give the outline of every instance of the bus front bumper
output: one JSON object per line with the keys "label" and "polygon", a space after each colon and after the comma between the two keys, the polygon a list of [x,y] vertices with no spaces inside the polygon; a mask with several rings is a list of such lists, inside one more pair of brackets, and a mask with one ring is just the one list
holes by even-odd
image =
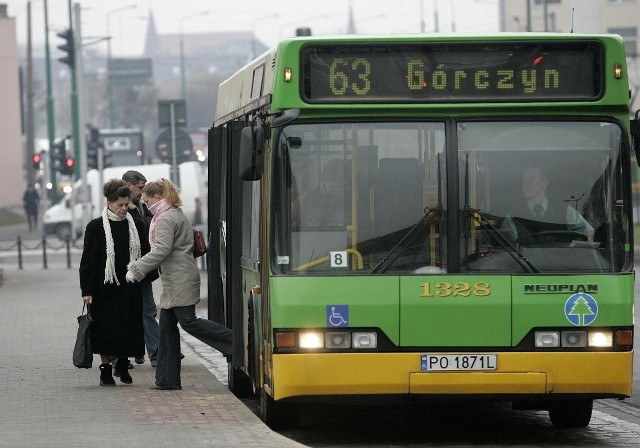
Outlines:
{"label": "bus front bumper", "polygon": [[599,397],[631,397],[633,352],[557,352],[549,353],[515,352],[511,353],[497,353],[497,369],[492,371],[455,371],[421,372],[420,367],[421,353],[327,353],[305,354],[276,354],[272,356],[273,378],[271,392],[275,400],[299,396],[383,394],[452,395],[498,395],[511,396],[538,394],[570,394]]}

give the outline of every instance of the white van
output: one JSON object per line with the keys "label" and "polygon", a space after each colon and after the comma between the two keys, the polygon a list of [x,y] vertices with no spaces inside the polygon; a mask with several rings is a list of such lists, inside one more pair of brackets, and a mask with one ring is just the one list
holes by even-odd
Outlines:
{"label": "white van", "polygon": [[[83,204],[81,190],[81,181],[77,181],[74,185],[73,190],[63,197],[61,201],[51,207],[44,213],[43,226],[45,234],[55,234],[62,240],[73,234],[79,236],[83,233],[86,222],[83,223]],[[101,177],[99,171],[93,169],[87,172],[87,184],[90,201],[86,204],[88,219],[93,219],[99,217],[105,204],[105,199],[102,193],[102,184],[111,179],[121,179],[123,174],[129,170],[139,171],[149,182],[161,178],[170,178],[170,164],[153,164],[152,165],[122,166],[105,168]],[[207,191],[204,181],[201,165],[197,162],[186,162],[179,165],[180,181],[180,195],[183,202],[183,209],[187,217],[193,225],[203,224],[207,216]]]}

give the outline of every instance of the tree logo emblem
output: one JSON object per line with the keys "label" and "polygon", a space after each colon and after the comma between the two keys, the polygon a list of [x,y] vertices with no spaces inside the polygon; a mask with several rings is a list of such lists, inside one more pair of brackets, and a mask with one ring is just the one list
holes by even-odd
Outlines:
{"label": "tree logo emblem", "polygon": [[590,326],[595,320],[598,313],[598,305],[595,299],[591,295],[583,293],[577,293],[569,297],[565,304],[564,311],[566,317],[574,326]]}

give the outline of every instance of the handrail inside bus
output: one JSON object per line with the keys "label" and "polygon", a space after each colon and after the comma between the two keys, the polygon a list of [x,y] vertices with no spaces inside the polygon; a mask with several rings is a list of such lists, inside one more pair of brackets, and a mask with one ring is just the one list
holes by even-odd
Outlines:
{"label": "handrail inside bus", "polygon": [[[363,258],[361,254],[356,249],[348,248],[344,250],[350,254],[355,256],[355,262],[352,262],[352,270],[363,270]],[[310,262],[292,269],[294,271],[300,271],[308,269],[330,261],[329,255],[323,257]]]}

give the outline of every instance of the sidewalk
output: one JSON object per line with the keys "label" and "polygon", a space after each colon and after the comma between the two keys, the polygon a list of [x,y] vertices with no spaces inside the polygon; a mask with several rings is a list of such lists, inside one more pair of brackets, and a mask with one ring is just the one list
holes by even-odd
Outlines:
{"label": "sidewalk", "polygon": [[[190,343],[183,343],[182,391],[151,391],[147,387],[154,382],[153,371],[148,361],[130,371],[135,383],[125,386],[117,380],[117,387],[99,387],[99,357],[95,355],[93,369],[78,369],[73,366],[71,358],[77,327],[76,317],[83,307],[79,292],[77,269],[41,269],[21,271],[7,266],[4,270],[4,283],[0,289],[0,447],[109,447],[114,446],[137,447],[272,447],[303,446],[272,431],[227,389],[201,362],[201,356],[192,351]],[[212,348],[211,353],[219,356]]]}

